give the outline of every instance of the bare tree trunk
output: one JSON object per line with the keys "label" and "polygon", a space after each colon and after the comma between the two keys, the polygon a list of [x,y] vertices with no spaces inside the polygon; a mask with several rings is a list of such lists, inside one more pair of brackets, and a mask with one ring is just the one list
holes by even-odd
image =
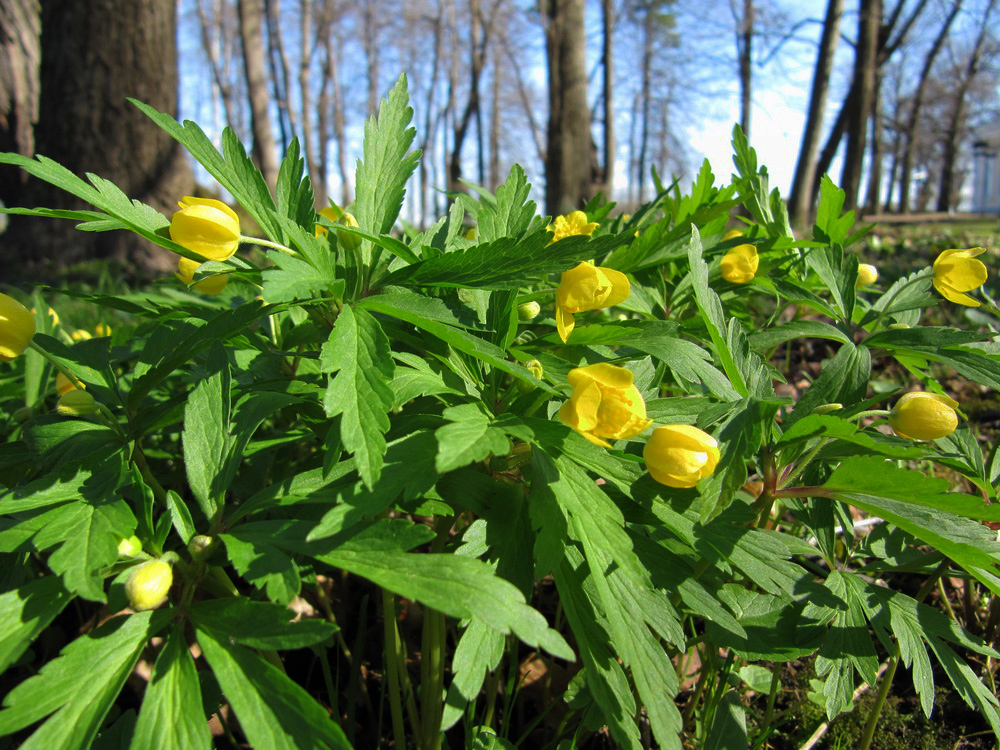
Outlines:
{"label": "bare tree trunk", "polygon": [[265,66],[262,24],[263,13],[262,0],[241,0],[238,4],[244,65],[248,88],[248,96],[251,109],[251,125],[253,136],[253,159],[260,169],[267,184],[273,189],[277,181],[278,167],[277,148],[274,137],[269,109],[269,89]]}
{"label": "bare tree trunk", "polygon": [[844,0],[828,0],[827,9],[813,79],[808,111],[789,202],[789,211],[796,225],[803,226],[809,222],[812,206],[812,189],[815,173],[815,159],[822,129],[829,83],[838,39]]}
{"label": "bare tree trunk", "polygon": [[877,213],[880,202],[884,145],[883,130],[882,74],[878,68],[875,73],[875,80],[871,119],[871,139],[869,172],[865,204],[865,211],[872,214]]}
{"label": "bare tree trunk", "polygon": [[603,142],[604,160],[602,189],[606,200],[612,200],[615,164],[614,77],[613,34],[615,22],[613,0],[602,0],[603,53],[602,57],[603,81]]}
{"label": "bare tree trunk", "polygon": [[754,19],[755,13],[753,0],[743,0],[742,14],[736,10],[736,0],[730,0],[730,5],[736,25],[736,45],[738,57],[738,64],[741,108],[740,121],[741,128],[749,139],[752,101],[752,47],[754,28]]}
{"label": "bare tree trunk", "polygon": [[374,0],[370,0],[362,4],[363,36],[363,43],[367,60],[368,98],[368,111],[370,116],[376,113],[379,99],[379,82],[380,70],[379,29],[376,20],[379,12],[378,3]]}
{"label": "bare tree trunk", "polygon": [[493,63],[490,114],[489,141],[489,176],[488,187],[494,191],[501,181],[500,168],[500,138],[501,120],[500,113],[501,103],[500,98],[501,88],[500,83],[501,79],[499,61],[499,51],[495,46],[492,55]]}
{"label": "bare tree trunk", "polygon": [[[842,103],[840,110],[815,167],[813,183],[809,201],[810,206],[819,192],[820,179],[828,171],[843,138],[850,114],[856,106],[859,93],[858,81],[854,79]],[[893,34],[907,0],[898,1],[888,21],[881,25],[878,34],[878,43],[877,66],[882,67],[905,41],[909,32],[926,7],[928,0],[919,0],[893,38]]]}
{"label": "bare tree trunk", "polygon": [[323,133],[314,134],[313,121],[312,91],[314,84],[311,65],[315,47],[315,37],[312,25],[311,0],[300,0],[300,42],[301,46],[298,77],[301,105],[301,129],[306,168],[315,182],[318,175],[318,162],[316,153],[317,149],[324,150],[325,137]]}
{"label": "bare tree trunk", "polygon": [[909,202],[917,126],[923,104],[927,86],[936,57],[946,41],[952,25],[959,13],[962,5],[962,0],[955,0],[949,13],[926,56],[917,85],[912,97],[908,115],[902,122],[903,129],[901,134],[903,141],[902,164],[900,178],[900,190],[899,213],[907,213],[909,209]]}
{"label": "bare tree trunk", "polygon": [[[203,50],[208,58],[213,78],[222,102],[224,118],[227,124],[235,126],[233,94],[232,85],[225,71],[228,60],[222,59],[217,45],[221,45],[225,37],[225,33],[222,27],[223,21],[218,14],[209,19],[202,0],[197,0],[196,4]],[[212,37],[211,32],[215,18],[219,18],[217,39]],[[220,8],[219,13],[223,12]]]}
{"label": "bare tree trunk", "polygon": [[[127,100],[130,96],[169,113],[177,110],[176,6],[174,0],[101,0],[80,4],[44,0],[40,7],[42,56],[39,71],[39,116],[34,132],[36,150],[79,174],[91,171],[114,182],[128,195],[166,212],[176,207],[176,201],[194,186],[192,174],[181,147]],[[6,279],[22,274],[36,280],[90,258],[116,259],[133,279],[163,272],[176,265],[176,257],[128,232],[78,232],[72,224],[31,217],[17,217],[1,237]],[[78,200],[44,182],[31,179],[16,204],[76,210],[84,207]]]}
{"label": "bare tree trunk", "polygon": [[990,0],[983,14],[982,23],[974,46],[956,89],[948,125],[944,136],[943,161],[938,191],[937,210],[943,212],[949,211],[953,207],[955,196],[955,170],[959,152],[961,138],[965,125],[965,115],[969,90],[979,72],[986,43],[989,38],[990,18],[997,0]]}
{"label": "bare tree trunk", "polygon": [[267,56],[274,93],[274,99],[278,109],[278,124],[281,141],[281,152],[286,151],[291,140],[296,134],[296,113],[291,104],[291,67],[284,46],[280,15],[281,15],[280,0],[265,0],[265,16],[268,33],[268,45]]}
{"label": "bare tree trunk", "polygon": [[481,127],[480,126],[480,97],[479,84],[487,50],[488,30],[481,22],[479,0],[470,0],[470,49],[469,92],[465,108],[461,117],[456,123],[454,131],[454,139],[449,162],[449,190],[456,191],[463,189],[460,180],[462,176],[462,153],[465,140],[473,115],[476,119],[479,142],[479,171],[483,173]]}
{"label": "bare tree trunk", "polygon": [[424,107],[424,123],[419,147],[424,156],[419,163],[420,194],[419,213],[422,225],[428,223],[428,199],[431,183],[430,172],[434,161],[428,157],[435,140],[437,131],[436,126],[437,118],[434,117],[435,107],[435,97],[438,87],[438,80],[443,49],[443,36],[444,6],[439,3],[437,7],[437,14],[433,23],[433,34],[434,38],[431,77],[427,90],[427,96]]}
{"label": "bare tree trunk", "polygon": [[866,138],[875,95],[875,71],[877,66],[878,38],[882,14],[881,0],[860,0],[859,11],[859,25],[854,74],[858,94],[853,107],[848,113],[846,128],[847,141],[840,187],[846,192],[845,209],[854,209],[857,205],[864,157],[866,149]]}
{"label": "bare tree trunk", "polygon": [[652,34],[649,27],[650,21],[648,12],[643,20],[643,50],[641,60],[641,117],[636,179],[638,186],[638,200],[641,204],[644,200],[644,194],[646,174],[646,159],[649,130],[649,112],[651,100],[651,70],[652,46]]}
{"label": "bare tree trunk", "polygon": [[[18,153],[28,156],[35,154],[34,126],[39,115],[39,69],[41,58],[40,27],[40,0],[1,0],[0,5],[0,151]],[[3,165],[0,169],[0,201],[8,206],[23,196],[28,176],[26,172],[12,166]]]}
{"label": "bare tree trunk", "polygon": [[593,175],[593,142],[590,130],[590,114],[587,99],[586,40],[584,21],[584,0],[548,0],[546,33],[549,91],[549,119],[547,131],[546,168],[546,211],[553,215],[567,213],[582,206],[591,195]]}

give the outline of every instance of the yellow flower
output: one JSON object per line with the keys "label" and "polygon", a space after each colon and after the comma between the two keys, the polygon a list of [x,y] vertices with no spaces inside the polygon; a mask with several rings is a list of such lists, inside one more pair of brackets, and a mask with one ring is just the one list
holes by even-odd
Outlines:
{"label": "yellow flower", "polygon": [[99,323],[94,327],[95,334],[99,337],[110,337],[112,333],[112,328],[108,325],[103,323]]}
{"label": "yellow flower", "polygon": [[[332,223],[336,223],[339,219],[342,212],[340,208],[334,205],[332,205],[319,210],[319,215],[327,219]],[[318,237],[324,236],[328,234],[328,229],[320,223],[317,223],[315,229],[315,236]]]}
{"label": "yellow flower", "polygon": [[619,304],[630,296],[630,285],[626,276],[620,272],[612,269],[595,267],[593,262],[585,261],[561,275],[561,282],[556,291],[556,322],[561,341],[566,342],[576,324],[572,314],[606,308]]}
{"label": "yellow flower", "polygon": [[[758,269],[759,263],[759,258],[756,248],[748,243],[733,248],[726,253],[721,262],[721,272],[724,279],[732,283],[747,283],[753,279]],[[744,235],[740,230],[732,230],[723,237],[724,241]]]}
{"label": "yellow flower", "polygon": [[557,216],[552,224],[547,227],[548,231],[552,232],[553,236],[549,243],[551,244],[567,237],[577,235],[591,235],[598,226],[597,222],[589,222],[585,213],[578,210],[564,216]]}
{"label": "yellow flower", "polygon": [[703,478],[712,474],[720,460],[720,453],[716,439],[698,428],[687,425],[671,425],[656,428],[644,447],[643,456],[649,472],[653,479],[662,484],[676,488],[692,488]]}
{"label": "yellow flower", "polygon": [[966,250],[949,249],[942,252],[933,264],[933,284],[940,294],[951,302],[977,308],[981,304],[965,293],[983,285],[987,278],[987,270],[985,265],[975,258],[986,251],[980,246]]}
{"label": "yellow flower", "polygon": [[904,394],[895,404],[888,417],[889,425],[898,436],[918,440],[931,440],[947,436],[955,430],[958,424],[958,418],[955,410],[960,405],[948,396],[926,392],[918,391]]}
{"label": "yellow flower", "polygon": [[[223,291],[228,282],[228,274],[223,274],[204,279],[193,286],[196,291],[211,295],[218,294]],[[178,270],[175,274],[184,284],[190,285],[194,279],[194,275],[198,269],[202,265],[200,262],[183,257],[179,257]]]}
{"label": "yellow flower", "polygon": [[5,294],[0,293],[0,361],[7,362],[11,361],[23,353],[30,343],[36,330],[36,322],[30,311],[23,305],[15,299]]}
{"label": "yellow flower", "polygon": [[858,274],[856,283],[856,287],[859,288],[872,285],[878,280],[878,269],[874,265],[861,263],[858,267]]}
{"label": "yellow flower", "polygon": [[152,609],[161,605],[166,599],[173,580],[172,570],[169,564],[162,560],[152,560],[134,568],[125,585],[125,590],[132,608],[138,611]]}
{"label": "yellow flower", "polygon": [[240,240],[240,229],[238,216],[230,207],[218,200],[192,197],[187,196],[179,204],[181,209],[173,214],[169,230],[171,239],[193,252],[208,260],[223,261],[234,255]]}
{"label": "yellow flower", "polygon": [[640,393],[633,383],[632,372],[624,368],[605,363],[599,363],[571,370],[568,375],[568,382],[573,388],[570,400],[561,407],[559,414],[563,421],[593,443],[610,448],[607,439],[616,440],[633,437],[647,428],[652,422],[646,418],[645,404]]}
{"label": "yellow flower", "polygon": [[87,416],[96,413],[98,409],[96,401],[92,395],[85,391],[72,388],[61,396],[57,403],[56,408],[57,413],[62,416],[73,417],[78,417]]}
{"label": "yellow flower", "polygon": [[55,385],[57,392],[61,395],[63,395],[78,388],[76,384],[60,371],[56,376]]}
{"label": "yellow flower", "polygon": [[70,334],[71,338],[75,341],[82,341],[92,339],[93,335],[88,331],[84,329],[76,329]]}

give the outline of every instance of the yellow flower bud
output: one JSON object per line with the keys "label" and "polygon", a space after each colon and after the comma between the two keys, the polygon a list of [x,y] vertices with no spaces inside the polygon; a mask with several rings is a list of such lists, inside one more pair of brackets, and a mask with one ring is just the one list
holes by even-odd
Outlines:
{"label": "yellow flower bud", "polygon": [[112,329],[109,325],[102,323],[98,323],[95,327],[94,331],[96,336],[101,337],[110,337],[112,333]]}
{"label": "yellow flower bud", "polygon": [[698,428],[687,425],[671,425],[656,428],[644,447],[643,456],[649,472],[653,479],[662,484],[676,488],[692,488],[703,478],[712,474],[721,459],[717,442],[713,437]]}
{"label": "yellow flower bud", "polygon": [[959,407],[956,401],[947,396],[927,392],[918,391],[905,394],[896,402],[888,417],[889,425],[898,436],[918,440],[931,440],[947,436],[955,430],[958,424],[958,419],[955,409]]}
{"label": "yellow flower bud", "polygon": [[119,557],[137,557],[142,551],[142,545],[137,536],[134,535],[128,538],[122,538],[118,545],[117,549]]}
{"label": "yellow flower bud", "polygon": [[[338,240],[341,245],[352,251],[356,251],[363,239],[356,235],[345,233],[338,233]],[[343,212],[337,223],[350,228],[359,228],[359,225],[355,217],[350,212]]]}
{"label": "yellow flower bud", "polygon": [[88,331],[84,329],[75,329],[69,336],[75,341],[81,341],[93,339],[93,335]]}
{"label": "yellow flower bud", "polygon": [[125,592],[133,609],[139,611],[153,609],[160,606],[166,599],[173,580],[172,570],[170,564],[162,560],[152,560],[134,568],[125,585]]}
{"label": "yellow flower bud", "polygon": [[[319,210],[319,215],[333,223],[337,222],[342,213],[339,207],[332,205]],[[328,229],[318,222],[315,227],[315,236],[318,237],[326,236],[328,233]]]}
{"label": "yellow flower bud", "polygon": [[[534,377],[539,380],[543,377],[544,371],[542,364],[536,359],[532,359],[525,363],[525,366]],[[530,382],[519,379],[514,383],[520,393],[528,393],[534,390],[536,386]]]}
{"label": "yellow flower bud", "polygon": [[56,374],[55,384],[56,390],[61,396],[71,391],[77,389],[77,385],[65,375],[61,372]]}
{"label": "yellow flower bud", "polygon": [[878,270],[874,265],[862,263],[858,267],[858,274],[856,283],[856,287],[859,288],[872,285],[878,280]]}
{"label": "yellow flower bud", "polygon": [[608,441],[634,437],[647,428],[652,422],[646,418],[645,404],[640,393],[633,383],[633,374],[625,368],[605,363],[599,363],[571,370],[568,375],[568,382],[573,388],[570,400],[561,407],[559,414],[563,421],[593,443],[610,448]]}
{"label": "yellow flower bud", "polygon": [[475,241],[477,238],[477,227],[470,227],[464,234],[465,239],[471,241]]}
{"label": "yellow flower bud", "polygon": [[552,224],[547,227],[548,231],[552,232],[553,236],[549,243],[553,243],[570,236],[581,235],[591,236],[599,224],[595,222],[589,222],[586,214],[582,211],[574,211],[565,216],[557,216]]}
{"label": "yellow flower bud", "polygon": [[[759,267],[759,258],[756,248],[748,243],[731,248],[724,256],[721,262],[721,274],[726,281],[740,284],[747,283],[753,279]],[[723,237],[724,242],[744,235],[740,230],[731,230]]]}
{"label": "yellow flower bud", "polygon": [[71,389],[60,397],[57,403],[56,410],[61,416],[74,417],[88,416],[97,412],[98,408],[94,397],[86,391],[75,389]]}
{"label": "yellow flower bud", "polygon": [[[222,274],[201,280],[193,286],[194,290],[211,295],[218,294],[223,291],[228,282],[228,274]],[[178,268],[175,274],[185,285],[190,285],[194,279],[194,275],[198,269],[202,264],[195,260],[192,260],[185,257],[179,257]]]}
{"label": "yellow flower bud", "polygon": [[203,560],[208,557],[216,545],[216,538],[211,536],[198,534],[192,537],[188,544],[188,550],[194,560]]}
{"label": "yellow flower bud", "polygon": [[517,309],[517,315],[520,322],[529,322],[538,316],[542,310],[539,302],[532,300],[519,305]]}
{"label": "yellow flower bud", "polygon": [[940,254],[933,264],[933,285],[942,296],[952,302],[972,307],[979,307],[980,303],[964,293],[971,291],[983,285],[987,279],[987,268],[983,263],[975,258],[986,251],[980,246],[966,250],[948,249]]}
{"label": "yellow flower bud", "polygon": [[209,260],[224,261],[234,254],[239,244],[240,236],[240,229],[238,216],[230,207],[218,200],[192,197],[187,196],[179,204],[181,209],[173,214],[169,230],[171,239],[191,251]]}
{"label": "yellow flower bud", "polygon": [[601,309],[620,304],[630,296],[630,284],[627,277],[622,273],[612,269],[595,267],[591,261],[585,261],[562,274],[560,284],[556,291],[556,322],[561,341],[566,342],[575,326],[574,313]]}
{"label": "yellow flower bud", "polygon": [[7,362],[11,361],[23,353],[30,343],[36,330],[36,322],[30,311],[23,305],[15,299],[5,294],[0,293],[0,361]]}

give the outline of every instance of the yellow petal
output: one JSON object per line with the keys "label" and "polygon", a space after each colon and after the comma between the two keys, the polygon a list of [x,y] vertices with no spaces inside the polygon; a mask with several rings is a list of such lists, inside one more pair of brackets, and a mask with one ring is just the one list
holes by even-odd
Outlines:
{"label": "yellow petal", "polygon": [[601,271],[611,286],[611,290],[604,301],[604,307],[612,307],[621,303],[628,299],[631,292],[629,279],[624,274],[616,270],[608,268],[602,268]]}
{"label": "yellow petal", "polygon": [[558,333],[561,339],[565,343],[568,339],[575,327],[575,320],[573,314],[569,312],[564,308],[557,305],[556,310],[556,324]]}
{"label": "yellow petal", "polygon": [[955,289],[943,281],[935,277],[933,281],[933,285],[942,296],[954,303],[972,307],[979,307],[980,303],[966,294]]}
{"label": "yellow petal", "polygon": [[571,370],[567,375],[567,379],[571,386],[576,388],[590,381],[595,381],[609,388],[618,389],[625,389],[632,386],[634,378],[632,372],[626,368],[606,363],[597,363]]}

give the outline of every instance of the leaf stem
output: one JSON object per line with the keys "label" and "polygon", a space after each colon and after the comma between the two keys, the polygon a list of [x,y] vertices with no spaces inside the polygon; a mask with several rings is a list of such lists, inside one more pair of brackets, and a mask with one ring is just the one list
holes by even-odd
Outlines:
{"label": "leaf stem", "polygon": [[395,743],[395,747],[405,750],[406,746],[406,738],[401,697],[399,673],[400,667],[399,663],[401,646],[399,634],[395,617],[395,603],[393,594],[387,590],[382,589],[382,601],[385,643],[386,674],[388,679],[390,712]]}
{"label": "leaf stem", "polygon": [[900,651],[897,642],[894,655],[889,661],[873,705],[869,712],[858,750],[868,750],[871,744],[880,715],[883,709],[892,683],[899,659]]}
{"label": "leaf stem", "polygon": [[33,340],[29,343],[29,347],[46,359],[55,369],[61,373],[73,384],[75,388],[83,390],[85,386],[74,374],[63,365],[58,362],[51,354]]}
{"label": "leaf stem", "polygon": [[249,237],[240,235],[239,243],[253,244],[273,249],[294,257],[301,257],[298,252],[288,247],[272,241],[261,238]]}

